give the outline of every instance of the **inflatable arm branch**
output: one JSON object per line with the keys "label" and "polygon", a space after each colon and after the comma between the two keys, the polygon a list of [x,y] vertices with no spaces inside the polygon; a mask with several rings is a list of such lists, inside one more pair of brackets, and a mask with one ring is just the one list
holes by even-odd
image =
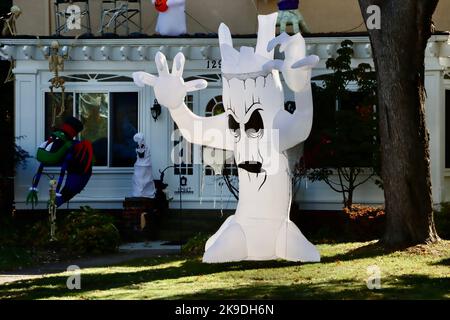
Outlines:
{"label": "inflatable arm branch", "polygon": [[200,117],[189,110],[184,101],[187,92],[191,92],[201,90],[207,87],[207,82],[204,80],[197,80],[189,81],[185,83],[182,77],[185,61],[183,53],[178,53],[174,59],[171,74],[169,71],[166,57],[160,51],[156,55],[155,60],[159,75],[158,77],[144,72],[139,72],[133,73],[133,77],[135,84],[141,87],[147,85],[154,88],[155,96],[160,104],[168,108],[182,135],[191,143],[228,150],[234,150],[233,141],[228,131],[226,114],[210,117]]}
{"label": "inflatable arm branch", "polygon": [[299,32],[293,36],[283,33],[269,42],[267,50],[270,51],[280,44],[280,52],[284,52],[285,60],[274,60],[267,63],[264,67],[267,71],[275,69],[281,71],[288,86],[295,94],[296,108],[295,112],[291,114],[284,110],[280,111],[277,115],[274,121],[274,128],[279,130],[280,143],[279,150],[284,151],[304,141],[308,137],[312,127],[313,113],[312,95],[310,82],[311,76],[311,70],[319,61],[319,57],[315,55],[306,56],[306,48],[304,39]]}

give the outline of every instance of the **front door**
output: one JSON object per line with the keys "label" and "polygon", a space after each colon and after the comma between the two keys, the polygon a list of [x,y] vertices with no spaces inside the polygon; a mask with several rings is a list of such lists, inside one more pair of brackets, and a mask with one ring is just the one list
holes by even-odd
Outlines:
{"label": "front door", "polygon": [[[238,196],[237,183],[237,168],[234,163],[233,152],[210,148],[206,147],[202,147],[201,154],[202,165],[200,175],[200,192],[202,199],[212,201],[213,206],[217,209],[228,209],[232,208],[236,200],[232,192]],[[225,112],[222,100],[222,87],[213,87],[200,92],[199,103],[201,109],[199,114],[206,117],[218,115]],[[220,166],[220,160],[226,160],[224,165]]]}
{"label": "front door", "polygon": [[[223,167],[214,165],[212,166],[205,165],[204,157],[206,153],[220,158],[225,155],[225,151],[213,149],[188,143],[178,132],[176,125],[171,118],[169,127],[170,131],[171,158],[174,162],[174,167],[167,171],[166,178],[176,207],[181,198],[184,207],[198,207],[212,209],[234,209],[236,202],[236,198],[230,190],[233,190],[234,194],[238,195],[237,184],[237,168],[234,164],[232,152],[226,153],[226,157],[230,158],[230,163],[226,163]],[[185,102],[188,107],[197,115],[207,117],[219,114],[224,112],[222,101],[222,87],[217,83],[213,83],[209,82],[208,88],[197,92],[189,93]]]}

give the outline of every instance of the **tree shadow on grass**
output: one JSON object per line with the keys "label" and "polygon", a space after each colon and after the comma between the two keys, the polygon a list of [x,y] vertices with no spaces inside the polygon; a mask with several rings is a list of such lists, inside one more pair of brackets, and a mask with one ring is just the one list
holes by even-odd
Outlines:
{"label": "tree shadow on grass", "polygon": [[[248,261],[236,263],[212,264],[205,264],[199,259],[184,260],[180,258],[176,259],[164,258],[166,259],[147,259],[116,265],[122,267],[143,267],[180,261],[180,266],[170,266],[165,268],[145,270],[129,272],[120,272],[105,274],[92,274],[86,273],[81,275],[82,281],[82,289],[73,291],[67,289],[66,282],[68,276],[57,276],[19,281],[0,286],[0,299],[43,299],[53,297],[63,297],[78,296],[85,292],[123,288],[129,289],[141,283],[147,283],[162,280],[176,279],[184,277],[208,275],[222,272],[282,268],[299,265],[298,263],[283,261],[264,261],[254,262]],[[161,262],[155,264],[155,260]]]}
{"label": "tree shadow on grass", "polygon": [[369,290],[365,283],[351,279],[336,280],[323,282],[292,284],[287,285],[259,284],[226,289],[210,289],[190,294],[176,295],[169,297],[169,299],[272,299],[294,300],[311,299],[317,300],[354,299],[390,299],[394,300],[407,299],[450,299],[449,291],[450,285],[450,278],[431,278],[426,275],[405,275],[400,277],[382,279],[382,287],[384,283],[391,285],[389,287],[373,290]]}
{"label": "tree shadow on grass", "polygon": [[382,246],[382,244],[378,241],[370,244],[348,251],[344,253],[337,254],[333,256],[326,256],[321,259],[321,263],[333,263],[337,261],[348,261],[369,258],[385,255],[392,253],[398,250],[398,248],[394,249],[388,249]]}
{"label": "tree shadow on grass", "polygon": [[[351,278],[328,281],[320,281],[320,279],[309,279],[307,283],[301,283],[302,279],[288,284],[277,284],[267,280],[252,280],[252,285],[231,287],[226,289],[220,288],[215,288],[184,294],[169,296],[168,299],[438,299],[449,298],[450,278],[432,278],[426,275],[421,274],[382,278],[382,290],[368,290],[364,281]],[[83,293],[88,294],[95,291],[106,291],[111,289],[142,290],[138,285],[144,283],[194,276],[199,276],[215,274],[222,272],[282,268],[299,264],[282,261],[252,262],[233,263],[214,265],[201,263],[200,259],[190,260],[174,260],[162,259],[161,264],[180,261],[180,265],[157,269],[97,274],[82,274],[82,289],[73,291],[66,289],[67,276],[57,276],[16,282],[0,286],[0,299],[43,299],[55,297],[72,297],[83,298]],[[121,298],[119,293],[112,293],[112,297]],[[145,260],[141,261],[140,266],[145,266]],[[154,261],[147,261],[151,264],[156,265]]]}
{"label": "tree shadow on grass", "polygon": [[[103,267],[104,273],[82,273],[82,290],[68,290],[66,286],[67,276],[57,275],[43,278],[20,281],[0,286],[0,299],[44,299],[54,297],[72,297],[83,298],[83,294],[88,295],[95,291],[106,291],[111,289],[140,290],[139,284],[196,276],[203,276],[235,271],[274,269],[305,265],[286,261],[260,261],[256,262],[248,261],[234,263],[216,264],[203,264],[200,258],[189,258],[173,257],[148,258],[125,262],[114,266],[124,268],[112,273],[107,273],[109,268]],[[277,284],[267,280],[251,280],[253,285],[243,286],[234,286],[228,289],[210,289],[182,295],[172,295],[169,299],[311,299],[437,299],[448,298],[450,283],[450,278],[433,278],[421,274],[382,278],[382,290],[368,290],[364,281],[351,278],[332,281],[319,281],[322,279],[307,279],[309,283],[303,283],[303,279],[287,284]],[[347,261],[378,256],[390,253],[393,250],[387,250],[377,243],[371,243],[345,253],[323,258],[323,263],[330,263],[338,261]],[[437,263],[447,265],[450,259],[443,259]],[[113,297],[120,298],[120,293],[112,292]],[[144,269],[147,267],[157,267],[153,269]]]}
{"label": "tree shadow on grass", "polygon": [[[445,258],[432,264],[433,265],[437,265],[450,266],[450,258]],[[450,288],[449,289],[450,291]]]}

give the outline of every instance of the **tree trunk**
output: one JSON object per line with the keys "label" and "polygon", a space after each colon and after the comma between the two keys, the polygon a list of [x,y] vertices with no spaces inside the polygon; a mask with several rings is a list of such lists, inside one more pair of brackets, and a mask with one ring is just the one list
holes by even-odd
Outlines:
{"label": "tree trunk", "polygon": [[425,50],[428,40],[431,35],[432,15],[439,0],[359,0],[362,13],[367,22],[368,15],[366,11],[369,5],[378,5],[381,9],[381,30],[369,30],[377,76],[378,90],[382,172],[384,187],[386,218],[386,229],[382,241],[387,246],[403,246],[438,241],[438,237],[434,225],[430,170],[429,137],[425,122],[425,89],[424,84],[425,70],[424,66]]}

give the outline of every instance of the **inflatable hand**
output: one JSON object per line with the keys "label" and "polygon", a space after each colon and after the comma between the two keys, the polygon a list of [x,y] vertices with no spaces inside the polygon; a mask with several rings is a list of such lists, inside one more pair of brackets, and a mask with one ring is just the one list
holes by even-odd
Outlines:
{"label": "inflatable hand", "polygon": [[189,81],[185,83],[182,77],[185,61],[185,57],[181,52],[176,55],[174,59],[171,73],[170,74],[166,58],[160,51],[156,55],[155,60],[159,76],[159,77],[143,72],[137,72],[133,73],[133,77],[135,84],[141,87],[148,85],[154,87],[155,97],[160,104],[170,109],[174,109],[183,104],[187,92],[197,91],[207,87],[207,82],[204,80],[197,80]]}
{"label": "inflatable hand", "polygon": [[30,188],[30,190],[27,196],[26,201],[27,206],[30,202],[34,207],[38,202],[38,192],[36,188]]}
{"label": "inflatable hand", "polygon": [[306,45],[304,39],[300,33],[290,36],[286,33],[282,33],[270,41],[267,48],[270,53],[277,45],[280,45],[280,52],[284,52],[285,60],[274,60],[267,63],[264,67],[264,69],[269,70],[276,69],[282,72],[285,80],[291,90],[298,92],[304,89],[310,82],[311,70],[319,61],[319,57],[315,55],[306,56]]}

